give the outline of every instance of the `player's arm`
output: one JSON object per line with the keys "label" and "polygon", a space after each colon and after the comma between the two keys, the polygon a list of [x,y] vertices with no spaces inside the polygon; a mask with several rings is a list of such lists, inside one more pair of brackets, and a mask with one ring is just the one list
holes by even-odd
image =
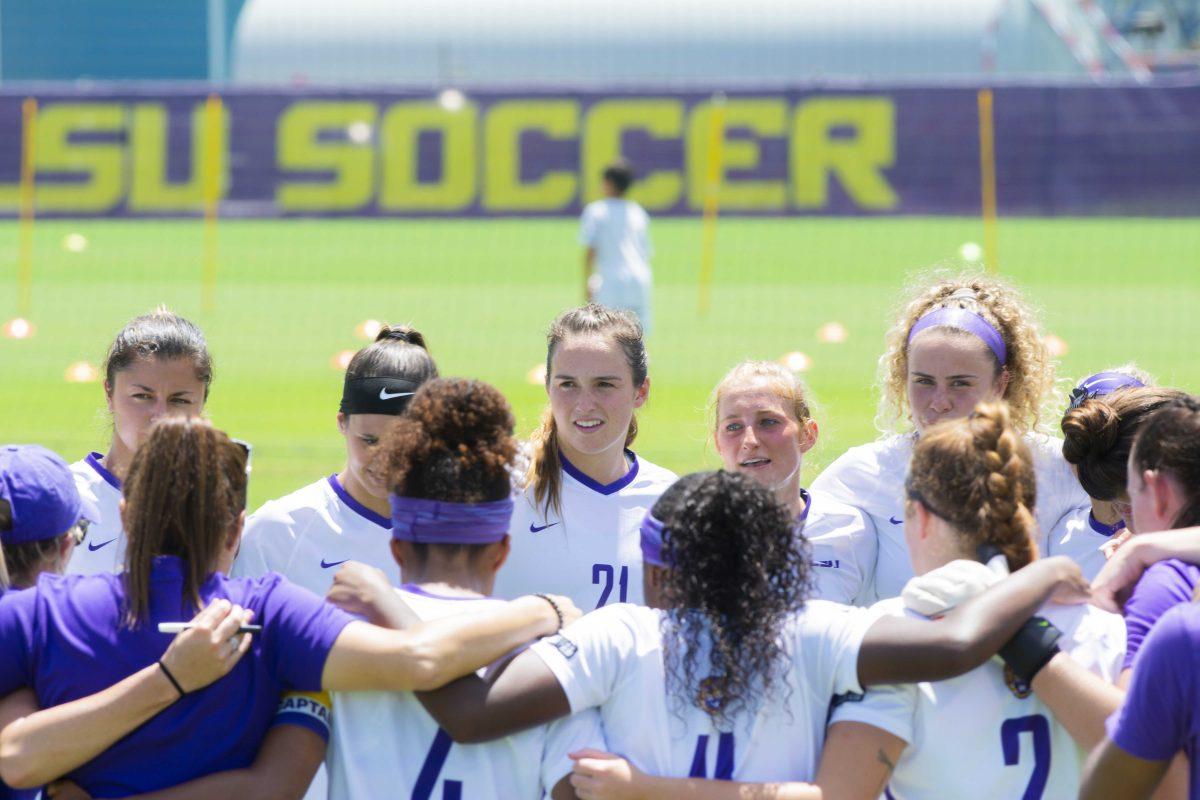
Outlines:
{"label": "player's arm", "polygon": [[495,739],[563,717],[571,713],[568,697],[552,671],[540,657],[526,649],[486,680],[476,675],[468,675],[436,691],[415,693],[426,710],[451,737],[456,743],[477,743]]}
{"label": "player's arm", "polygon": [[1121,613],[1124,602],[1147,568],[1157,562],[1169,559],[1178,559],[1188,563],[1200,564],[1200,526],[1161,533],[1136,535],[1114,552],[1092,583],[1093,596],[1092,602],[1103,609],[1116,613]]}
{"label": "player's arm", "polygon": [[5,725],[0,733],[0,778],[15,788],[40,787],[93,759],[120,739],[182,697],[167,674],[167,669],[185,692],[201,689],[229,672],[250,647],[250,635],[243,636],[235,648],[230,644],[240,625],[249,621],[251,614],[223,600],[215,600],[192,620],[194,627],[177,635],[161,659],[162,665],[154,663],[98,693],[41,711],[30,693],[19,692],[4,701],[0,719]]}
{"label": "player's arm", "polygon": [[1126,693],[1075,662],[1067,653],[1059,652],[1034,677],[1030,685],[1036,695],[1049,707],[1055,718],[1068,732],[1080,747],[1089,752],[1105,738],[1105,720],[1120,707]]}
{"label": "player's arm", "polygon": [[[814,784],[797,782],[753,783],[701,778],[670,778],[647,775],[621,756],[594,750],[587,750],[572,754],[576,764],[570,780],[577,796],[583,800],[649,800],[653,798],[669,798],[685,800],[818,800],[835,795],[826,795]],[[863,800],[873,800],[865,795]]]}
{"label": "player's arm", "polygon": [[583,261],[584,265],[583,276],[584,296],[585,302],[592,302],[593,296],[590,280],[594,270],[596,255],[596,248],[590,245],[585,248]]}
{"label": "player's arm", "polygon": [[1054,595],[1067,602],[1082,602],[1088,598],[1088,588],[1076,564],[1066,557],[1052,557],[1033,562],[937,620],[929,621],[898,617],[884,617],[875,622],[867,632],[860,647],[857,664],[859,681],[864,686],[889,683],[913,683],[948,679],[974,669],[1000,650],[1045,601]]}
{"label": "player's arm", "polygon": [[907,745],[905,740],[873,725],[854,721],[842,721],[831,724],[828,729],[815,782],[827,797],[842,800],[874,800],[881,797],[900,757]]}
{"label": "player's arm", "polygon": [[1169,760],[1164,761],[1141,759],[1130,754],[1106,738],[1087,761],[1081,785],[1080,800],[1130,800],[1149,797],[1167,772]]}

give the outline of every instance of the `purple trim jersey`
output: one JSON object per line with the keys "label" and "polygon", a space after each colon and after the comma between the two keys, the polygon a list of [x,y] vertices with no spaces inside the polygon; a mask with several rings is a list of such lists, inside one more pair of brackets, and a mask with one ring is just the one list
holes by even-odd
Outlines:
{"label": "purple trim jersey", "polygon": [[1197,744],[1200,737],[1200,606],[1188,603],[1175,606],[1165,613],[1148,635],[1134,663],[1132,681],[1124,703],[1106,722],[1109,739],[1127,753],[1137,758],[1155,761],[1167,761],[1182,749],[1189,760],[1189,798],[1200,800],[1200,764],[1198,760]]}
{"label": "purple trim jersey", "polygon": [[[250,766],[286,690],[319,691],[326,657],[343,629],[354,618],[275,574],[252,580],[231,579],[214,572],[199,589],[202,603],[221,597],[256,612],[254,622],[263,626],[250,650],[226,677],[181,699],[67,777],[96,797],[126,796],[165,788],[211,773]],[[188,620],[196,613],[183,601],[184,563],[175,557],[159,557],[151,572],[149,620],[132,628],[124,623],[126,591],[123,579],[117,575],[61,576],[43,574],[34,588],[5,595],[0,602],[0,696],[29,685],[44,708],[89,696],[158,661],[172,639],[156,630],[159,622]]]}
{"label": "purple trim jersey", "polygon": [[1152,565],[1141,578],[1124,608],[1127,633],[1126,640],[1126,653],[1123,670],[1132,668],[1135,658],[1145,639],[1159,619],[1174,606],[1191,601],[1196,587],[1200,580],[1200,568],[1177,560],[1169,560]]}

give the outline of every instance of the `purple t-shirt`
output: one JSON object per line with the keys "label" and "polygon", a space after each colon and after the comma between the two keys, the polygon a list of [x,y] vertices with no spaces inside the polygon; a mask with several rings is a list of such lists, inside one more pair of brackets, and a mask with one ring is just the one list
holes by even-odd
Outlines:
{"label": "purple t-shirt", "polygon": [[[326,658],[340,632],[354,618],[273,572],[256,579],[232,579],[214,572],[199,590],[202,602],[221,597],[255,612],[254,622],[263,626],[249,651],[226,677],[181,699],[68,776],[95,797],[117,797],[169,787],[214,772],[250,766],[274,716],[283,690],[319,691]],[[42,575],[36,587],[0,598],[0,696],[26,685],[33,688],[43,708],[91,695],[159,660],[173,637],[156,631],[159,621],[188,621],[194,614],[183,601],[183,562],[173,557],[158,557],[151,572],[149,622],[132,629],[124,625],[125,585],[120,575]]]}
{"label": "purple t-shirt", "polygon": [[1194,589],[1200,582],[1200,567],[1177,560],[1168,560],[1152,565],[1141,578],[1124,608],[1124,615],[1127,629],[1126,652],[1123,669],[1130,669],[1144,640],[1157,621],[1170,609],[1178,604],[1192,601]]}
{"label": "purple t-shirt", "polygon": [[1197,744],[1200,736],[1200,605],[1188,603],[1173,607],[1161,618],[1147,637],[1135,662],[1131,684],[1123,705],[1107,721],[1108,738],[1127,753],[1141,759],[1160,761],[1171,759],[1180,749],[1184,750],[1190,765],[1189,798],[1200,800],[1200,762],[1197,758]]}
{"label": "purple t-shirt", "polygon": [[[14,789],[10,787],[2,781],[0,781],[0,800],[34,800],[40,793],[41,789],[30,789],[22,790]],[[6,592],[0,591],[0,596],[3,596]],[[10,593],[16,590],[9,590]]]}

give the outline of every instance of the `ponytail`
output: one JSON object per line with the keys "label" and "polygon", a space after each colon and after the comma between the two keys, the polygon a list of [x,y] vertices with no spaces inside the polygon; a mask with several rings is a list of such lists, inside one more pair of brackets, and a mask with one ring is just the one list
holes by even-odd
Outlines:
{"label": "ponytail", "polygon": [[1037,558],[1035,517],[1036,479],[1029,449],[1013,425],[1007,405],[1003,403],[983,403],[968,418],[950,421],[936,426],[921,437],[914,448],[907,485],[909,499],[920,502],[932,513],[950,523],[980,557],[994,548],[1004,555],[1010,570],[1017,570]]}
{"label": "ponytail", "polygon": [[534,506],[548,512],[561,513],[562,464],[557,435],[557,428],[552,411],[548,406],[543,412],[539,425],[530,438],[532,454],[527,483],[534,489]]}

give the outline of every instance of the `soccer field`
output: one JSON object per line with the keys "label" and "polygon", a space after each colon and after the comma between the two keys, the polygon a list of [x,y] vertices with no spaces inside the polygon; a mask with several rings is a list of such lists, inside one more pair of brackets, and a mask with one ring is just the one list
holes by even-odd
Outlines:
{"label": "soccer field", "polygon": [[[201,309],[202,224],[198,221],[39,221],[34,232],[33,320],[38,330],[31,340],[0,339],[0,441],[41,442],[73,461],[90,449],[106,449],[110,430],[99,383],[67,383],[67,366],[82,359],[99,366],[108,343],[124,321],[163,302],[203,326],[214,354],[217,374],[207,412],[218,426],[256,445],[251,507],[340,468],[344,448],[334,420],[340,393],[340,372],[330,364],[336,353],[364,345],[353,331],[365,319],[412,323],[426,334],[443,375],[479,377],[497,385],[513,402],[521,436],[534,427],[545,393],[526,376],[544,357],[544,330],[556,312],[581,300],[581,258],[573,219],[468,221],[320,220],[232,221],[220,223],[219,273],[213,313]],[[981,240],[980,223],[967,217],[874,219],[731,219],[720,222],[711,309],[704,318],[697,311],[701,224],[692,218],[655,220],[655,326],[649,341],[652,389],[636,449],[649,459],[680,472],[716,463],[707,439],[706,408],[709,391],[726,369],[742,358],[773,358],[800,350],[812,359],[806,376],[818,399],[821,440],[806,464],[807,479],[847,447],[874,438],[874,369],[905,276],[939,264],[955,266],[962,243]],[[1193,220],[1102,219],[1042,220],[1002,220],[999,249],[1001,272],[1020,283],[1043,312],[1047,330],[1068,343],[1058,374],[1068,379],[1133,359],[1168,384],[1200,389],[1200,226]],[[0,223],[0,316],[16,315],[17,224]],[[817,328],[835,320],[849,331],[844,343],[819,343]],[[63,242],[73,232],[86,236],[87,248],[73,253]]]}

